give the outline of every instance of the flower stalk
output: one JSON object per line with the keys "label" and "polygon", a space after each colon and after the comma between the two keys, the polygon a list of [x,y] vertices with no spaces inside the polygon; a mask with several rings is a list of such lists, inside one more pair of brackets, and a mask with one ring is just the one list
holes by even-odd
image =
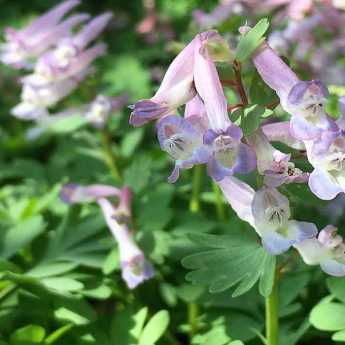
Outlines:
{"label": "flower stalk", "polygon": [[265,302],[266,322],[266,345],[278,345],[279,333],[279,323],[278,312],[279,308],[278,285],[278,274],[276,273],[271,294],[267,297]]}

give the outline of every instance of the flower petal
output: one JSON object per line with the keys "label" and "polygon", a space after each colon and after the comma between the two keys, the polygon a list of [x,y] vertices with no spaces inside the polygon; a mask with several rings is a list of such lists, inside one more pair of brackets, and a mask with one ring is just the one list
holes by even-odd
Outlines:
{"label": "flower petal", "polygon": [[317,235],[318,231],[316,225],[312,223],[293,220],[289,220],[291,221],[288,221],[287,237],[292,240],[295,242],[293,243],[298,243],[304,241],[304,240],[313,238]]}
{"label": "flower petal", "polygon": [[343,264],[335,260],[329,259],[321,262],[320,265],[321,269],[326,273],[330,275],[338,277],[342,277],[345,276],[345,264]]}
{"label": "flower petal", "polygon": [[240,173],[244,174],[249,173],[255,169],[256,167],[256,156],[255,151],[248,146],[248,145],[241,143],[240,142],[239,149],[239,150],[236,161],[233,167],[234,174],[235,173]]}
{"label": "flower petal", "polygon": [[288,239],[285,237],[274,231],[268,231],[263,234],[262,235],[262,243],[264,248],[270,253],[274,255],[278,255],[286,251],[291,247],[294,242],[293,240]]}
{"label": "flower petal", "polygon": [[316,169],[310,174],[309,181],[309,187],[312,192],[318,197],[323,200],[331,200],[335,198],[338,194],[345,191],[336,183],[334,178],[327,172],[320,169]]}

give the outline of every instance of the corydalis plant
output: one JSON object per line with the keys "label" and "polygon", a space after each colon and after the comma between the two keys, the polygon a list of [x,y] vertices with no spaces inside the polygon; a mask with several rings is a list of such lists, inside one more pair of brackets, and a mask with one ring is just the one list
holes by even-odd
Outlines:
{"label": "corydalis plant", "polygon": [[[119,249],[122,277],[130,289],[136,288],[140,284],[153,277],[154,273],[153,266],[146,259],[142,251],[135,242],[132,233],[129,228],[131,217],[131,205],[132,193],[128,187],[124,187],[120,189],[111,186],[103,185],[95,185],[83,186],[75,184],[67,184],[62,189],[60,193],[61,200],[70,204],[76,203],[97,202],[100,207],[110,231],[118,243]],[[109,201],[109,197],[118,197],[118,203],[116,207]]]}

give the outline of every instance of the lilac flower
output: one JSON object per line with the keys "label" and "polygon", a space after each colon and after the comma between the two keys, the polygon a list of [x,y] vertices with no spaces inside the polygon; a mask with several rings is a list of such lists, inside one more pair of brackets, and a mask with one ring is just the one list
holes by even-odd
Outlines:
{"label": "lilac flower", "polygon": [[293,220],[290,220],[290,209],[288,199],[280,193],[274,188],[264,187],[256,192],[249,186],[243,182],[233,177],[227,177],[218,183],[229,203],[240,218],[252,225],[258,234],[262,239],[262,243],[265,249],[273,255],[277,255],[282,253],[289,249],[293,244],[301,242],[316,235],[317,231],[315,224]]}
{"label": "lilac flower", "polygon": [[116,210],[108,200],[104,198],[102,198],[97,200],[101,208],[108,226],[111,232],[118,243],[119,247],[120,258],[122,274],[122,277],[130,289],[134,289],[140,284],[154,276],[154,269],[150,262],[146,260],[144,254],[134,241],[133,236],[129,230],[127,225],[119,223],[114,216],[116,214]]}
{"label": "lilac flower", "polygon": [[264,183],[268,186],[273,187],[277,187],[285,183],[303,183],[308,181],[309,173],[303,173],[300,169],[296,168],[293,162],[290,162],[291,154],[286,154],[276,149],[272,146],[263,132],[259,129],[255,134],[248,138],[248,142],[255,150],[257,158],[257,168],[259,173],[264,176]]}
{"label": "lilac flower", "polygon": [[293,19],[299,20],[303,18],[307,13],[311,11],[313,4],[313,0],[265,0],[262,5],[273,8],[276,7],[283,5],[286,5],[287,7],[286,11],[288,16]]}
{"label": "lilac flower", "polygon": [[247,173],[255,169],[256,163],[255,152],[247,145],[242,143],[241,139],[243,135],[242,130],[237,126],[231,123],[228,116],[227,109],[227,101],[224,94],[215,65],[210,57],[207,48],[203,45],[209,36],[202,34],[197,37],[199,39],[201,48],[195,50],[195,68],[194,72],[195,86],[197,91],[204,103],[209,123],[210,128],[204,135],[204,142],[212,151],[212,156],[208,163],[208,172],[217,182],[226,176],[236,173]]}
{"label": "lilac flower", "polygon": [[46,85],[53,82],[57,82],[74,76],[89,67],[90,64],[98,57],[104,54],[106,50],[106,45],[101,43],[88,48],[89,43],[93,41],[105,27],[112,17],[112,13],[105,13],[91,20],[79,33],[77,33],[74,37],[64,38],[58,44],[55,50],[50,51],[41,56],[38,60],[35,67],[34,73],[23,78],[23,82],[29,83],[38,86]]}
{"label": "lilac flower", "polygon": [[167,114],[171,114],[180,106],[186,103],[195,96],[195,90],[193,84],[194,60],[194,50],[198,40],[195,38],[180,52],[170,65],[156,94],[150,99],[140,100],[130,107],[133,110],[129,121],[132,126],[140,126],[147,123],[152,120],[157,119]]}
{"label": "lilac flower", "polygon": [[[100,206],[107,224],[112,234],[118,243],[119,248],[122,276],[130,289],[133,289],[143,282],[153,277],[154,273],[153,267],[145,258],[144,254],[135,242],[132,234],[128,227],[131,217],[131,204],[132,194],[129,188],[125,187],[120,189],[111,186],[103,185],[95,185],[83,186],[75,184],[68,184],[62,187],[60,194],[60,198],[67,203],[79,203],[92,202],[96,201]],[[117,196],[119,202],[115,208],[107,198]]]}
{"label": "lilac flower", "polygon": [[321,230],[317,238],[308,239],[300,243],[294,245],[302,257],[304,262],[309,265],[320,265],[321,269],[328,274],[331,275],[340,277],[345,275],[345,246],[343,242],[343,238],[339,235],[337,235],[337,228],[331,225],[327,225],[323,230]]}
{"label": "lilac flower", "polygon": [[29,84],[24,84],[21,95],[21,102],[11,110],[12,115],[25,120],[31,120],[41,118],[48,115],[47,108],[52,106],[72,92],[78,85],[80,81],[84,79],[91,70],[84,70],[76,76],[59,82],[50,84],[43,86],[36,86]]}
{"label": "lilac flower", "polygon": [[176,115],[167,115],[157,122],[157,135],[161,148],[169,154],[172,158],[176,160],[175,167],[168,179],[169,182],[173,183],[178,179],[180,169],[187,169],[191,168],[196,164],[200,164],[205,163],[209,160],[210,154],[208,147],[203,144],[203,134],[205,133],[207,126],[207,119],[203,116],[204,112],[204,107],[199,97],[195,96],[192,100],[187,103],[184,118]]}
{"label": "lilac flower", "polygon": [[[283,109],[292,115],[290,123],[290,134],[299,140],[311,140],[320,142],[320,147],[317,149],[323,149],[323,145],[327,145],[327,137],[333,132],[337,132],[337,127],[324,111],[325,100],[328,94],[326,87],[319,81],[300,81],[296,75],[271,48],[267,43],[263,43],[258,49],[253,57],[254,64],[258,72],[268,86],[275,90],[280,99]],[[242,33],[247,28],[241,28]]]}
{"label": "lilac flower", "polygon": [[30,58],[37,57],[57,42],[60,38],[68,36],[73,28],[85,20],[90,16],[82,14],[73,16],[64,21],[60,22],[64,15],[80,3],[78,0],[68,0],[55,7],[48,12],[37,19],[27,27],[19,31],[12,28],[8,28],[5,33],[6,43],[1,46],[1,50],[0,59],[3,63],[8,64],[16,68],[30,67]]}
{"label": "lilac flower", "polygon": [[77,184],[66,184],[61,188],[60,196],[61,200],[67,203],[71,204],[76,203],[80,203],[93,202],[100,198],[103,198],[115,196],[119,196],[121,191],[117,188],[111,186],[98,184],[86,186],[84,186]]}

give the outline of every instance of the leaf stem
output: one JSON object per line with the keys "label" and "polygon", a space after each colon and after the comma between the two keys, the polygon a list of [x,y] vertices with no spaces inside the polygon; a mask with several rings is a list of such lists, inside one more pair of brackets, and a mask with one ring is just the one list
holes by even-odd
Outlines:
{"label": "leaf stem", "polygon": [[192,189],[192,196],[190,202],[189,208],[192,213],[196,213],[200,211],[200,192],[202,180],[203,166],[201,165],[197,165],[193,168]]}
{"label": "leaf stem", "polygon": [[122,177],[119,170],[117,166],[116,159],[113,153],[111,146],[111,138],[109,132],[105,129],[104,128],[101,132],[101,136],[102,148],[104,154],[105,160],[109,168],[111,173],[115,179],[115,180],[120,182],[122,181]]}
{"label": "leaf stem", "polygon": [[216,199],[216,208],[217,216],[219,221],[225,221],[225,211],[224,204],[222,199],[222,195],[219,186],[213,181],[212,180],[212,185],[213,191],[215,195]]}
{"label": "leaf stem", "polygon": [[266,335],[267,345],[278,345],[279,326],[278,313],[279,306],[278,289],[278,273],[277,271],[275,278],[272,291],[270,295],[266,299]]}
{"label": "leaf stem", "polygon": [[234,60],[233,64],[234,74],[235,72],[236,87],[240,97],[242,103],[244,107],[248,105],[249,103],[244,86],[242,81],[241,72],[241,63],[236,60]]}

